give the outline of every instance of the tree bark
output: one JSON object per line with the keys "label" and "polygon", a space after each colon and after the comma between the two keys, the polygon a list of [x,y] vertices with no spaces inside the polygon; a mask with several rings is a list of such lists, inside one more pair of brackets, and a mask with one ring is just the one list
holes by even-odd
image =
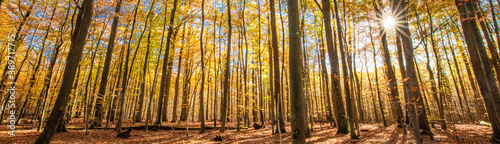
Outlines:
{"label": "tree bark", "polygon": [[398,125],[403,123],[403,112],[402,112],[398,89],[397,85],[397,81],[390,57],[390,53],[388,48],[386,30],[383,25],[382,18],[382,14],[379,8],[378,9],[378,5],[382,6],[380,0],[377,0],[378,4],[374,2],[375,11],[376,11],[378,19],[379,32],[381,35],[382,47],[384,59],[384,63],[386,68],[386,74],[387,78],[389,81],[388,85],[390,92],[391,100],[391,106],[392,110],[395,114],[395,116],[397,120]]}
{"label": "tree bark", "polygon": [[109,38],[104,65],[98,92],[97,96],[99,97],[96,102],[95,115],[95,122],[97,127],[101,127],[102,123],[103,111],[103,101],[106,90],[108,79],[110,65],[114,47],[116,36],[116,32],[119,21],[119,15],[121,8],[122,0],[118,0],[116,5],[112,24],[111,28],[111,32]]}
{"label": "tree bark", "polygon": [[203,39],[204,25],[205,21],[204,4],[205,0],[202,0],[202,22],[200,36],[200,42],[201,60],[202,78],[200,90],[199,99],[199,114],[201,119],[198,120],[201,120],[201,128],[200,133],[205,133],[205,126],[204,105],[204,94],[205,76],[205,71],[204,54]]}
{"label": "tree bark", "polygon": [[476,15],[471,3],[471,1],[455,0],[456,6],[460,14],[460,18],[465,39],[468,50],[472,64],[473,70],[481,92],[492,127],[493,134],[492,139],[493,141],[500,142],[500,123],[498,113],[500,106],[497,102],[500,98],[499,99],[498,87],[495,81],[494,74],[492,71],[492,67],[483,42],[482,37],[480,33],[475,19]]}
{"label": "tree bark", "polygon": [[[332,89],[334,98],[331,100],[335,102],[334,103],[335,117],[336,115],[338,129],[337,132],[338,133],[346,134],[349,133],[349,125],[348,121],[345,116],[346,114],[343,101],[342,96],[340,81],[339,62],[336,48],[333,48],[333,44],[328,42],[329,38],[334,41],[336,40],[331,38],[328,33],[331,31],[330,28],[325,28],[327,35],[327,43],[331,66],[332,72],[332,84],[333,88]],[[334,6],[337,32],[338,37],[339,41],[339,49],[343,49],[344,45],[343,46],[341,26],[337,3],[337,0],[333,0]],[[324,6],[324,13],[329,14],[329,7],[330,9],[329,0],[322,3],[325,4],[329,4]],[[325,26],[330,26],[329,22],[325,21]],[[327,18],[324,19],[329,19],[329,17]]]}
{"label": "tree bark", "polygon": [[[127,85],[129,76],[130,77],[128,73],[129,69],[129,64],[128,66],[130,55],[130,46],[132,39],[133,35],[134,37],[134,32],[136,20],[137,12],[139,5],[140,7],[140,1],[142,0],[138,0],[134,10],[134,16],[133,20],[131,33],[129,38],[128,41],[127,52],[126,54],[124,67],[123,74],[122,86],[122,90],[120,104],[120,109],[118,121],[116,125],[116,129],[114,129],[118,132],[120,132],[122,128],[122,120],[124,115],[124,111],[125,95],[127,91]],[[137,48],[136,52],[138,50]]]}
{"label": "tree bark", "polygon": [[228,37],[227,44],[226,63],[224,75],[224,83],[223,96],[223,100],[221,104],[221,114],[220,119],[222,122],[220,130],[220,132],[224,132],[225,131],[226,123],[226,119],[229,90],[229,84],[230,68],[231,60],[230,62],[231,48],[231,37],[232,33],[231,16],[231,5],[230,0],[227,0],[226,3],[227,3],[228,25],[228,34],[227,39]]}
{"label": "tree bark", "polygon": [[[411,122],[414,135],[417,144],[421,144],[423,140],[418,126],[422,123],[418,123],[420,119],[417,119],[416,106],[417,103],[414,101],[419,99],[421,94],[419,89],[418,82],[416,78],[413,57],[413,49],[409,27],[407,15],[406,4],[403,0],[394,0],[392,4],[392,10],[396,13],[400,13],[401,17],[395,20],[401,22],[402,26],[401,27],[402,31],[397,33],[401,35],[402,43],[404,50],[405,57],[406,63],[406,75],[404,80],[406,80],[405,84],[406,86],[407,100],[411,103],[407,106],[409,111],[409,115]],[[425,111],[419,115],[423,115],[426,119],[426,114]],[[426,123],[426,124],[428,128],[428,123]]]}
{"label": "tree bark", "polygon": [[300,36],[299,25],[299,17],[298,4],[297,0],[288,0],[288,9],[289,33],[289,58],[290,88],[290,104],[292,105],[291,110],[292,136],[294,144],[302,144],[306,143],[306,133],[307,129],[306,125],[306,119],[307,113],[305,110],[303,91],[302,80],[302,57]]}
{"label": "tree bark", "polygon": [[49,143],[56,130],[57,126],[62,120],[68,101],[70,92],[71,92],[71,87],[74,81],[77,68],[82,56],[83,48],[85,44],[89,26],[93,15],[93,0],[84,0],[81,6],[80,12],[77,17],[76,23],[75,30],[72,36],[71,42],[71,48],[68,54],[67,59],[66,67],[64,71],[63,77],[63,81],[55,104],[47,123],[43,131],[34,143],[37,144]]}
{"label": "tree bark", "polygon": [[158,118],[156,120],[155,124],[161,124],[163,119],[159,117],[163,115],[161,110],[163,106],[167,107],[168,101],[168,97],[163,101],[165,95],[167,95],[165,91],[165,89],[169,89],[166,85],[168,77],[167,76],[167,67],[169,56],[170,49],[171,45],[171,38],[174,30],[174,26],[175,14],[176,13],[178,0],[174,0],[174,3],[171,12],[169,26],[167,38],[166,48],[165,51],[163,64],[162,71],[162,75],[160,83],[160,88],[158,104],[158,109],[157,114]]}
{"label": "tree bark", "polygon": [[280,87],[281,89],[280,82],[280,76],[279,71],[280,73],[279,66],[279,57],[278,42],[277,37],[275,9],[275,4],[274,0],[271,0],[270,3],[271,23],[271,28],[273,56],[274,74],[274,98],[276,102],[276,107],[277,107],[276,111],[276,115],[279,125],[279,130],[282,132],[286,132],[284,125],[282,114],[280,96],[281,98],[280,91]]}

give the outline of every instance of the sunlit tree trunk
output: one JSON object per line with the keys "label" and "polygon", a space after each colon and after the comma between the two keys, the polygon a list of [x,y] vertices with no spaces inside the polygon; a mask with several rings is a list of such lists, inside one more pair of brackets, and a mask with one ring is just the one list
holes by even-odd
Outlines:
{"label": "sunlit tree trunk", "polygon": [[397,80],[395,74],[394,69],[393,69],[387,42],[387,30],[384,28],[382,20],[382,14],[379,8],[378,9],[379,4],[382,8],[381,0],[377,0],[377,2],[374,2],[375,11],[378,19],[377,23],[379,27],[379,32],[381,35],[382,48],[383,52],[384,61],[384,65],[386,69],[387,75],[386,73],[387,78],[389,81],[388,86],[390,90],[391,102],[391,106],[392,110],[395,114],[395,116],[397,120],[398,125],[403,123],[403,114],[402,110],[400,106],[401,105],[399,97],[399,94],[397,86]]}
{"label": "sunlit tree trunk", "polygon": [[[182,65],[182,60],[183,50],[184,44],[183,44],[180,49],[178,61],[177,71],[174,88],[174,99],[173,104],[172,117],[172,121],[170,122],[174,123],[177,122],[177,114],[179,91],[179,84],[180,76]],[[184,23],[182,34],[183,32],[181,39],[184,40],[185,36],[185,25]]]}
{"label": "sunlit tree trunk", "polygon": [[202,78],[200,91],[199,98],[199,113],[201,120],[201,128],[200,133],[205,133],[205,127],[204,108],[204,93],[205,77],[205,73],[204,54],[203,39],[204,25],[205,21],[204,6],[204,1],[206,0],[202,0],[202,23],[200,35],[200,44],[201,56],[201,60]]}

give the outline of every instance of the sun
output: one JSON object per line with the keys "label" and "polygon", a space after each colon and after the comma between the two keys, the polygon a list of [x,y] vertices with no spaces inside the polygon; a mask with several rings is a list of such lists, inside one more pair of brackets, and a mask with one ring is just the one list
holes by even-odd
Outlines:
{"label": "sun", "polygon": [[383,25],[385,29],[389,29],[393,28],[396,24],[396,22],[394,18],[391,16],[389,15],[385,17],[383,21]]}

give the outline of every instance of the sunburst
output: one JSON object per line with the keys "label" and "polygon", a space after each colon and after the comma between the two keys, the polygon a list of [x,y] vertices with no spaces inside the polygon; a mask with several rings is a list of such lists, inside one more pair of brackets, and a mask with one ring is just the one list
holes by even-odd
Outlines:
{"label": "sunburst", "polygon": [[381,29],[383,33],[386,33],[391,30],[394,30],[403,36],[407,37],[411,36],[406,32],[404,30],[407,26],[408,24],[404,18],[403,11],[408,9],[408,7],[400,7],[400,5],[395,5],[397,6],[392,7],[390,12],[387,11],[383,12],[377,13],[377,17],[376,20],[380,22]]}
{"label": "sunburst", "polygon": [[396,20],[390,15],[386,15],[383,19],[383,25],[385,29],[392,29],[396,24]]}

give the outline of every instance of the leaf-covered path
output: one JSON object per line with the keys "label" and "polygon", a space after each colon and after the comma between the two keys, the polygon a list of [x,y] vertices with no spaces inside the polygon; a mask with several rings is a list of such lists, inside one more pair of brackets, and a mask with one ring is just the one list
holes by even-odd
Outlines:
{"label": "leaf-covered path", "polygon": [[[225,143],[279,143],[280,139],[279,135],[272,135],[269,124],[267,127],[259,130],[253,128],[243,129],[239,132],[235,130],[228,130],[224,133],[221,133],[217,130],[208,130],[207,133],[199,134],[199,130],[189,130],[189,135],[187,138],[185,130],[164,130],[143,132],[143,130],[132,130],[130,138],[126,139],[115,138],[116,134],[113,130],[89,130],[89,134],[85,137],[85,130],[69,130],[69,132],[61,133],[55,135],[52,143],[146,143],[218,143],[212,140],[216,135],[221,135]],[[411,131],[405,136],[400,128],[396,129],[395,126],[384,127],[380,124],[363,124],[360,128],[361,132],[360,139],[356,140],[351,140],[349,135],[341,134],[335,134],[337,129],[334,127],[326,126],[320,127],[319,123],[316,123],[312,137],[307,139],[307,143],[414,143],[414,139]],[[456,134],[460,143],[488,143],[492,133],[490,127],[470,124],[457,124],[456,127],[458,134],[451,130],[443,131],[437,126],[433,130],[435,139],[431,140],[429,136],[424,136],[424,143],[458,143],[455,138]],[[3,127],[0,131],[0,139],[1,143],[33,143],[36,138],[40,133],[35,130],[17,130],[15,137],[8,136],[6,131]],[[291,143],[291,133],[285,133],[281,135],[282,143]],[[185,127],[185,123],[181,123],[174,125],[165,123],[165,125],[183,127]],[[195,123],[189,123],[189,127],[195,127]],[[286,130],[291,131],[288,122]],[[235,125],[235,123],[230,123],[229,126]],[[207,125],[213,124],[210,121]]]}

